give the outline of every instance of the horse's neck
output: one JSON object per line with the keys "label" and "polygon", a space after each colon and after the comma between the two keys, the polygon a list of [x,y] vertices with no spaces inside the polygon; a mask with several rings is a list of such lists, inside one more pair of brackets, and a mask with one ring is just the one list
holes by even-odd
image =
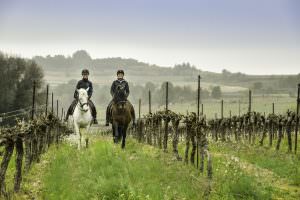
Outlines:
{"label": "horse's neck", "polygon": [[77,112],[81,115],[84,115],[88,113],[89,113],[90,109],[90,107],[88,104],[88,111],[83,111],[80,107],[80,103],[79,100],[75,108],[74,112],[78,111]]}

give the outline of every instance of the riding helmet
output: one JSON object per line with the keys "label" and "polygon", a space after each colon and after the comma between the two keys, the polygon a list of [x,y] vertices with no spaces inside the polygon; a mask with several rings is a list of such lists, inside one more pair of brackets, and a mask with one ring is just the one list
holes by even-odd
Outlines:
{"label": "riding helmet", "polygon": [[82,75],[89,75],[89,70],[87,69],[83,69],[82,71]]}
{"label": "riding helmet", "polygon": [[118,70],[117,72],[117,76],[119,74],[123,74],[124,76],[124,71],[122,70]]}

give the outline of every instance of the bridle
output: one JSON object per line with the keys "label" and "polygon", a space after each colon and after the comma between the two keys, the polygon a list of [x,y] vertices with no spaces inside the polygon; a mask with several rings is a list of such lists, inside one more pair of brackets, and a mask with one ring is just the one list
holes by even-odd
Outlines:
{"label": "bridle", "polygon": [[89,110],[87,108],[86,110],[82,108],[85,106],[86,104],[88,107],[88,103],[86,102],[87,103],[83,103],[79,100],[81,99],[78,99],[80,110],[86,112]]}

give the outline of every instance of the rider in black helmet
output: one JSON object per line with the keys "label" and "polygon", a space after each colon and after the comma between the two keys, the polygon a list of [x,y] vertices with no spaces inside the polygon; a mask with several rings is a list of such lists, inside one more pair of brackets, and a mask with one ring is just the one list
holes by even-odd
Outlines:
{"label": "rider in black helmet", "polygon": [[91,109],[94,124],[98,123],[96,118],[97,116],[96,108],[95,107],[93,103],[90,99],[93,93],[93,87],[92,82],[88,80],[89,72],[89,70],[87,69],[83,69],[82,72],[82,80],[78,81],[74,94],[74,99],[67,112],[66,119],[67,121],[69,115],[73,115],[74,109],[78,102],[78,94],[77,89],[81,89],[81,88],[85,89],[89,88],[88,93],[88,103]]}
{"label": "rider in black helmet", "polygon": [[[116,89],[118,85],[124,85],[125,87],[126,95],[125,97],[126,101],[129,94],[130,93],[129,88],[128,82],[124,79],[124,71],[122,70],[118,70],[117,73],[117,80],[116,80],[112,83],[111,90],[110,92],[112,97],[116,96],[115,95]],[[109,126],[110,116],[110,109],[113,102],[113,99],[112,99],[109,104],[106,111],[106,126]]]}

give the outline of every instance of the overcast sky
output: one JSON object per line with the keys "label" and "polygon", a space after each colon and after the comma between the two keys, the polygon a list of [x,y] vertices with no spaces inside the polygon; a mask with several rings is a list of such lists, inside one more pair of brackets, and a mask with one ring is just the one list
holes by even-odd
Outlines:
{"label": "overcast sky", "polygon": [[134,58],[152,64],[170,66],[184,62],[188,62],[203,70],[219,72],[225,68],[233,72],[241,72],[253,74],[285,74],[300,73],[300,0],[158,0],[53,0],[0,0],[0,51],[29,58],[35,55],[53,55],[58,54],[71,55],[75,51],[81,49],[87,50],[93,58],[116,57]]}

